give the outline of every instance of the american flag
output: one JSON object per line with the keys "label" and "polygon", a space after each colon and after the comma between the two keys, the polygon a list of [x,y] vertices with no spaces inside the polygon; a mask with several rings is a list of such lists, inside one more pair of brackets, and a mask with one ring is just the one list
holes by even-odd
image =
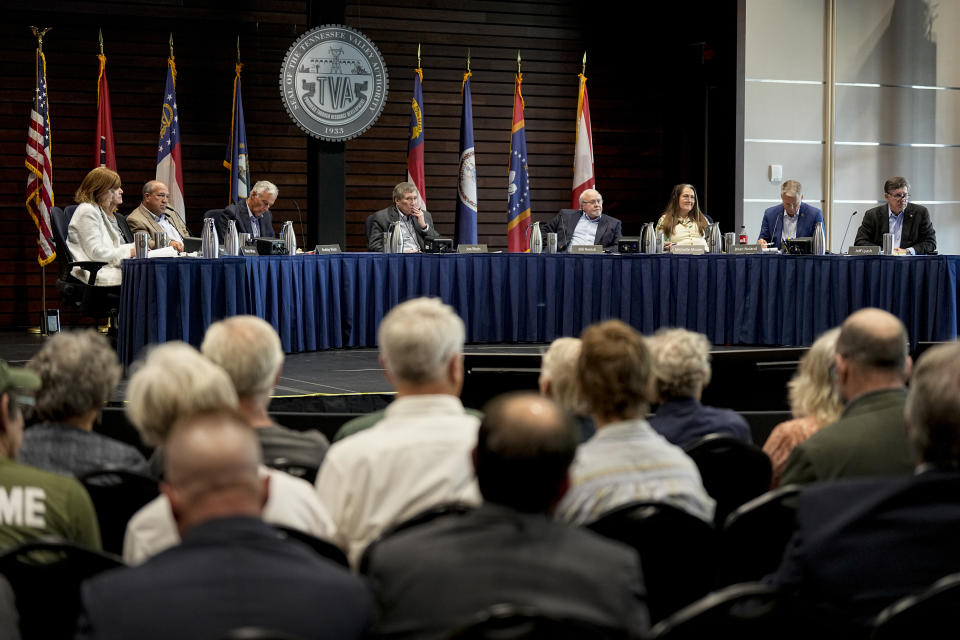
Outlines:
{"label": "american flag", "polygon": [[51,229],[50,210],[54,205],[54,198],[52,186],[51,139],[45,72],[46,65],[44,53],[38,48],[36,52],[36,83],[35,98],[31,109],[26,152],[25,165],[28,171],[25,204],[39,231],[38,244],[38,262],[42,265],[50,264],[56,256]]}

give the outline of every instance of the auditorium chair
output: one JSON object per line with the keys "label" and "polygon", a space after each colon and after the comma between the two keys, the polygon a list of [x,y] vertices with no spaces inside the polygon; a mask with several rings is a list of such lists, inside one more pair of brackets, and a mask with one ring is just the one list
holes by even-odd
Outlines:
{"label": "auditorium chair", "polygon": [[[614,640],[620,638],[638,637],[621,630],[613,629],[582,620],[555,617],[544,614],[532,607],[504,603],[494,605],[476,614],[472,621],[467,622],[462,626],[443,635],[446,640],[511,640],[515,639],[534,640]],[[390,636],[378,636],[385,639]]]}
{"label": "auditorium chair", "polygon": [[709,434],[684,446],[683,450],[697,463],[705,490],[716,502],[715,522],[719,528],[724,524],[728,515],[740,506],[766,492],[770,486],[772,467],[768,456],[757,446],[730,436],[715,434]]}
{"label": "auditorium chair", "polygon": [[775,586],[761,583],[743,583],[730,586],[710,594],[677,612],[653,627],[651,637],[657,640],[701,640],[706,638],[748,640],[766,640],[774,638],[782,640],[807,637],[798,622],[803,619],[799,616],[795,603]]}
{"label": "auditorium chair", "polygon": [[298,636],[295,636],[279,631],[257,627],[242,627],[231,631],[217,638],[216,640],[304,640]]}
{"label": "auditorium chair", "polygon": [[928,589],[918,594],[902,598],[882,611],[874,621],[873,640],[898,640],[910,638],[923,638],[927,640],[935,640],[958,637],[956,613],[960,608],[960,573],[953,573],[937,581]]}
{"label": "auditorium chair", "polygon": [[[67,245],[67,238],[70,219],[77,205],[71,205],[65,209],[50,207],[50,218],[59,267],[57,287],[63,302],[76,309],[83,315],[98,321],[105,318],[115,319],[119,306],[119,296],[114,288],[94,286],[99,271],[107,263],[95,261],[75,261]],[[88,272],[88,282],[84,282],[72,275],[71,270],[76,266]]]}
{"label": "auditorium chair", "polygon": [[797,485],[788,485],[766,493],[742,505],[727,517],[726,522],[720,533],[720,547],[717,586],[721,586],[761,579],[776,571],[794,531],[796,504],[801,487]]}
{"label": "auditorium chair", "polygon": [[625,505],[608,513],[586,527],[606,537],[620,541],[635,548],[639,555],[643,578],[646,585],[651,622],[656,622],[708,593],[713,583],[716,563],[716,532],[710,524],[672,505],[650,502],[638,502]]}
{"label": "auditorium chair", "polygon": [[100,470],[85,474],[79,479],[89,494],[96,512],[104,551],[122,556],[124,535],[130,518],[141,508],[159,495],[157,482],[152,478],[124,470]]}
{"label": "auditorium chair", "polygon": [[294,463],[285,457],[279,457],[270,459],[264,460],[264,465],[302,479],[312,484],[315,482],[318,471],[318,466],[305,465]]}
{"label": "auditorium chair", "polygon": [[369,544],[362,554],[358,569],[360,574],[366,575],[369,567],[369,556],[374,546],[382,540],[404,530],[425,524],[442,517],[452,517],[467,514],[476,508],[472,505],[456,502],[438,504],[426,509],[405,520],[385,529],[376,539]]}
{"label": "auditorium chair", "polygon": [[45,540],[25,543],[5,551],[0,557],[0,572],[9,582],[16,596],[22,640],[54,640],[74,638],[80,609],[80,586],[83,581],[104,571],[124,566],[119,557],[96,551],[67,541]]}
{"label": "auditorium chair", "polygon": [[349,562],[344,552],[333,543],[311,535],[303,531],[293,528],[280,525],[273,525],[281,538],[298,542],[305,545],[315,552],[319,555],[341,566],[349,568]]}

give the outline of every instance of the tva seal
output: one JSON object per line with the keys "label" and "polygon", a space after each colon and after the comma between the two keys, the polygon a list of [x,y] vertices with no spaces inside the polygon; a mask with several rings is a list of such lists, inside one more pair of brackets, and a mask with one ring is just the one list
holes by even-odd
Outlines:
{"label": "tva seal", "polygon": [[388,88],[388,73],[382,55],[374,43],[363,33],[343,25],[324,25],[304,33],[290,47],[283,61],[280,79],[280,89],[285,109],[297,125],[307,133],[319,139],[330,141],[346,141],[363,134],[379,117],[385,105]]}

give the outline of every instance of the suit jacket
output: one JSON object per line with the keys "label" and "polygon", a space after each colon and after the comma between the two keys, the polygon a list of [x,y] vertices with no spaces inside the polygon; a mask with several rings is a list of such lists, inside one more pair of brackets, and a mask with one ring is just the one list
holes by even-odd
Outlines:
{"label": "suit jacket", "polygon": [[[67,246],[75,261],[98,261],[107,263],[98,273],[95,286],[119,286],[121,278],[120,261],[131,257],[132,237],[129,243],[123,236],[126,223],[121,221],[122,216],[116,215],[121,232],[119,235],[107,219],[101,208],[87,203],[82,203],[75,210],[68,226],[67,235]],[[78,267],[74,267],[71,274],[84,282],[88,282],[88,273]]]}
{"label": "suit jacket", "polygon": [[648,629],[648,618],[638,557],[633,549],[579,528],[551,521],[546,515],[521,513],[506,507],[487,503],[463,516],[443,517],[388,537],[370,548],[368,577],[380,610],[376,630],[402,637],[429,638],[465,623],[478,612],[499,602],[531,607],[553,616],[568,617],[640,633]]}
{"label": "suit jacket", "polygon": [[[780,204],[765,210],[758,239],[763,239],[771,246],[779,248],[782,240],[783,227],[784,207]],[[812,237],[817,222],[824,223],[821,210],[802,202],[797,214],[797,237]]]}
{"label": "suit jacket", "polygon": [[78,637],[105,639],[138,638],[144,640],[178,638],[219,638],[237,627],[254,626],[280,631],[304,639],[362,638],[372,619],[372,601],[365,585],[343,568],[325,560],[301,544],[281,539],[277,532],[257,518],[231,517],[207,521],[187,531],[182,543],[163,552],[136,568],[124,568],[99,575],[82,584],[82,598],[86,617]]}
{"label": "suit jacket", "polygon": [[[245,201],[241,200],[228,206],[222,210],[215,220],[218,236],[222,241],[225,235],[229,220],[236,220],[237,233],[253,233],[248,213],[248,208]],[[272,213],[267,209],[260,218],[259,224],[260,228],[260,237],[276,237],[272,224]]]}
{"label": "suit jacket", "polygon": [[654,415],[647,420],[651,427],[670,442],[681,447],[709,434],[716,433],[732,436],[745,442],[752,443],[752,437],[749,425],[741,415],[733,410],[702,405],[699,401],[693,398],[679,398],[662,403]]}
{"label": "suit jacket", "polygon": [[[153,237],[154,233],[158,233],[164,230],[155,219],[154,214],[141,204],[127,216],[126,221],[132,232],[143,231],[148,232],[149,236],[149,245],[150,249],[156,249]],[[184,224],[178,215],[165,212],[166,219],[171,223],[181,236],[185,238],[189,236],[189,232]]]}
{"label": "suit jacket", "polygon": [[[577,209],[561,209],[559,213],[542,227],[543,233],[558,233],[557,244],[558,251],[564,251],[569,244],[577,224],[584,211]],[[617,251],[617,242],[622,234],[622,226],[620,220],[606,214],[602,214],[599,221],[594,244],[602,244],[605,251]]]}
{"label": "suit jacket", "polygon": [[[391,224],[401,219],[401,213],[394,205],[374,213],[368,227],[368,250],[372,252],[383,252],[384,235]],[[424,239],[438,237],[438,233],[435,229],[432,217],[428,211],[424,210],[424,219],[427,224],[427,229],[420,229],[415,221],[413,225],[417,232],[415,239],[420,249],[424,249]]]}
{"label": "suit jacket", "polygon": [[808,483],[845,477],[908,474],[912,472],[916,462],[913,451],[907,440],[904,425],[904,406],[907,393],[905,389],[894,389],[866,393],[856,398],[845,407],[840,419],[822,429],[794,448],[784,468],[781,485]]}
{"label": "suit jacket", "polygon": [[[936,240],[935,231],[931,223],[928,210],[923,206],[909,203],[903,213],[904,218],[902,226],[900,247],[905,249],[912,247],[917,255],[936,253]],[[858,229],[855,241],[855,246],[863,246],[867,245],[882,246],[882,235],[889,232],[889,213],[887,203],[866,211],[862,223]]]}
{"label": "suit jacket", "polygon": [[960,545],[956,545],[956,533],[960,528],[960,474],[955,471],[927,471],[919,474],[893,478],[856,479],[827,483],[807,488],[800,494],[796,514],[796,529],[774,581],[833,614],[862,625],[896,599],[922,590],[946,574],[960,571]]}

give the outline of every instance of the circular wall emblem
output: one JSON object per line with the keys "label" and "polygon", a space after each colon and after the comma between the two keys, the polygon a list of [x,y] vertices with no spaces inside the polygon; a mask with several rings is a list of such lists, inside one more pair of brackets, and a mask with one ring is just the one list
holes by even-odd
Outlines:
{"label": "circular wall emblem", "polygon": [[343,25],[324,25],[304,33],[289,48],[281,67],[280,88],[284,107],[296,124],[308,134],[326,141],[346,141],[363,134],[379,117],[385,105],[388,87],[388,74],[382,55],[374,43],[361,32]]}

